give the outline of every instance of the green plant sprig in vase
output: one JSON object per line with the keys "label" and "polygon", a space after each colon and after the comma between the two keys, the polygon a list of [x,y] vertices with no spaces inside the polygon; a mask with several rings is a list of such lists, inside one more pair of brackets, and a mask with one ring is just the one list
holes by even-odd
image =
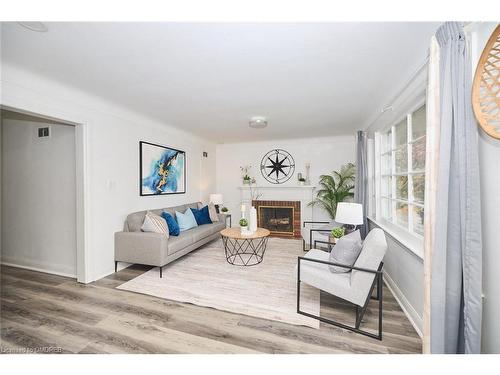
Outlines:
{"label": "green plant sprig in vase", "polygon": [[330,242],[336,243],[338,240],[340,238],[345,235],[345,229],[342,227],[336,227],[332,229],[330,235]]}
{"label": "green plant sprig in vase", "polygon": [[239,221],[240,229],[241,233],[243,234],[248,231],[248,223],[247,219],[243,218],[242,217]]}

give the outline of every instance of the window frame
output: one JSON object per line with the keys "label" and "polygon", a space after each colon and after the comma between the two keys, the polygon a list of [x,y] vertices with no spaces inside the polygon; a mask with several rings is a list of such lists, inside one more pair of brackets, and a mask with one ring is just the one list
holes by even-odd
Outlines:
{"label": "window frame", "polygon": [[[404,231],[411,236],[419,240],[423,240],[423,234],[414,231],[414,207],[419,207],[424,208],[425,202],[425,194],[423,203],[415,200],[413,188],[413,179],[415,175],[423,175],[425,180],[425,163],[423,169],[419,169],[413,170],[413,145],[427,136],[427,133],[413,139],[413,114],[426,105],[426,100],[424,99],[419,101],[407,111],[402,113],[389,125],[375,132],[375,161],[376,165],[375,170],[375,195],[376,203],[375,216],[376,220],[387,225],[394,225],[400,231]],[[407,167],[405,172],[396,172],[396,153],[403,145],[406,147],[407,155]],[[397,176],[407,176],[407,199],[397,198]],[[405,226],[398,223],[396,211],[398,203],[406,204],[408,208],[407,224]],[[407,133],[405,143],[396,146],[396,129],[403,121],[405,124]],[[384,178],[390,178],[390,190],[387,195],[382,195],[382,182]],[[389,201],[389,207],[391,211],[390,217],[383,216],[382,205],[383,200]],[[388,174],[384,169],[382,159],[390,155],[390,170]],[[382,140],[390,133],[390,148],[384,150]]]}

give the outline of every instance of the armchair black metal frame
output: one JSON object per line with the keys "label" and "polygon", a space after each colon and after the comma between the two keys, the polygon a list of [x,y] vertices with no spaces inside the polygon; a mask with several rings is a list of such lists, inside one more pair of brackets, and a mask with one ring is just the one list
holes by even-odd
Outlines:
{"label": "armchair black metal frame", "polygon": [[334,242],[319,240],[314,240],[314,248],[317,249],[318,249],[317,244],[319,243],[328,245],[328,251],[330,251],[332,250],[332,246],[336,245],[335,244]]}
{"label": "armchair black metal frame", "polygon": [[[377,270],[373,270],[340,264],[321,260],[302,257],[298,257],[297,278],[297,313],[320,321],[329,324],[348,330],[373,338],[380,340],[382,340],[382,335],[383,305],[382,301],[383,297],[382,288],[382,274],[383,262],[381,262]],[[301,261],[306,261],[341,267],[359,271],[371,273],[376,275],[370,289],[367,297],[363,306],[361,307],[343,299],[346,302],[355,306],[356,310],[356,318],[354,327],[345,324],[308,313],[300,310],[300,287],[301,279],[300,277]],[[374,299],[378,301],[379,314],[378,319],[378,334],[374,334],[360,329],[360,326],[368,305],[371,299]],[[372,297],[375,286],[377,286],[377,290],[376,297]]]}
{"label": "armchair black metal frame", "polygon": [[[309,251],[312,247],[312,238],[313,232],[325,232],[325,229],[313,228],[312,227],[309,231]],[[304,221],[303,224],[303,228],[307,227],[306,226],[306,224],[328,224],[331,222],[325,221]],[[306,251],[305,246],[305,241],[303,238],[303,251]]]}

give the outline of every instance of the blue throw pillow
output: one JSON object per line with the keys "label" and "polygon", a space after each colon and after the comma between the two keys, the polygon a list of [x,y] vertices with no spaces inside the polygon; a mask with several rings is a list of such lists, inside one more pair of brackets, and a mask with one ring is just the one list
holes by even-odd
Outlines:
{"label": "blue throw pillow", "polygon": [[198,225],[208,224],[212,224],[212,220],[210,218],[208,205],[200,209],[191,208],[192,211]]}
{"label": "blue throw pillow", "polygon": [[177,221],[179,225],[179,228],[181,232],[198,226],[198,225],[192,211],[188,208],[185,212],[186,213],[181,213],[177,211],[175,212]]}
{"label": "blue throw pillow", "polygon": [[180,229],[178,224],[174,217],[169,213],[165,211],[163,211],[161,215],[165,220],[167,224],[169,231],[169,235],[176,236],[178,236],[180,232]]}

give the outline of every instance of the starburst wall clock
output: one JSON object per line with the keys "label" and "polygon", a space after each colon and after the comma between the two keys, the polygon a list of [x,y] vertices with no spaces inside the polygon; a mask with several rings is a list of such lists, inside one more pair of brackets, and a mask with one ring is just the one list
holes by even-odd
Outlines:
{"label": "starburst wall clock", "polygon": [[282,184],[291,178],[295,169],[295,163],[293,158],[287,151],[280,149],[274,149],[265,154],[262,159],[260,168],[263,177],[269,182],[275,184]]}

